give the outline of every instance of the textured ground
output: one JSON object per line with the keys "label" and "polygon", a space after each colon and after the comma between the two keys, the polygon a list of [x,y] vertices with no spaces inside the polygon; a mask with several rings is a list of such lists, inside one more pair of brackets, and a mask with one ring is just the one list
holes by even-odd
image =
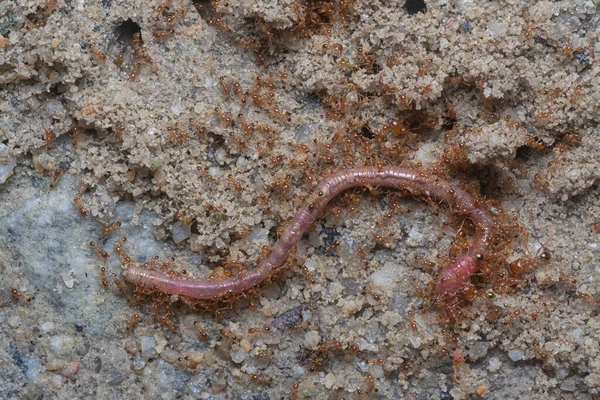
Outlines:
{"label": "textured ground", "polygon": [[[600,320],[596,299],[600,299],[599,197],[600,11],[597,1],[427,1],[425,5],[392,1],[206,1],[0,1],[0,293],[0,398],[172,399],[389,398],[426,399],[472,398],[591,399],[600,397]],[[277,231],[323,174],[338,168],[376,164],[421,165],[488,198],[497,219],[513,218],[529,235],[516,240],[506,254],[506,264],[521,257],[534,259],[543,244],[553,255],[508,289],[480,283],[481,295],[465,306],[459,323],[448,323],[439,309],[418,295],[419,288],[430,283],[464,221],[416,198],[357,190],[338,198],[299,245],[290,269],[251,299],[242,299],[223,310],[203,312],[175,303],[169,309],[135,297],[131,288],[117,283],[124,267],[113,249],[122,236],[133,262],[147,262],[200,277],[219,267],[254,266],[263,246],[275,243]],[[402,129],[386,129],[390,117],[402,122]]]}

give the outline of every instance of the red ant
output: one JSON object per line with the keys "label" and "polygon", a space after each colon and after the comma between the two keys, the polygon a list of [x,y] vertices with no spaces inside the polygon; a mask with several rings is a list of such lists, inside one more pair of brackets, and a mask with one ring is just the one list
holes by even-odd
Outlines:
{"label": "red ant", "polygon": [[549,250],[545,246],[543,243],[538,249],[533,257],[525,258],[520,258],[510,263],[509,268],[511,272],[515,275],[520,275],[531,270],[531,267],[536,264],[538,260],[547,261],[551,260],[552,256]]}

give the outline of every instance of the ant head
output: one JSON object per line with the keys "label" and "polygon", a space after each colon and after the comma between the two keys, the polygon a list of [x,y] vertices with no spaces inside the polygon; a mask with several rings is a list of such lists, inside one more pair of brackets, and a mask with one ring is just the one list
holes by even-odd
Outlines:
{"label": "ant head", "polygon": [[544,261],[548,261],[551,260],[552,256],[549,250],[543,246],[541,247],[540,247],[538,251],[539,255],[536,257]]}
{"label": "ant head", "polygon": [[552,257],[551,251],[546,247],[547,244],[552,238],[553,240],[554,234],[546,239],[543,243],[536,239],[534,239],[536,243],[535,248],[538,248],[535,252],[533,257],[531,257],[531,253],[529,251],[526,243],[526,248],[528,257],[537,260],[546,261],[550,261]]}

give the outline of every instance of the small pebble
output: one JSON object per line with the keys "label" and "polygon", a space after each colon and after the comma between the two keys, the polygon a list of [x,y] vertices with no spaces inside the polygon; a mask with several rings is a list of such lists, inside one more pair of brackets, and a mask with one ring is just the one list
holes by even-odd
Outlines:
{"label": "small pebble", "polygon": [[369,370],[369,365],[366,361],[362,361],[362,360],[357,363],[358,368],[364,373],[368,372]]}
{"label": "small pebble", "polygon": [[167,362],[172,363],[173,363],[178,360],[180,356],[178,352],[172,349],[166,348],[168,349],[165,349],[161,352],[160,357]]}
{"label": "small pebble", "polygon": [[[183,370],[159,358],[153,365],[154,372],[152,378],[156,384],[156,388],[160,391],[161,396],[152,396],[152,399],[156,397],[165,399],[168,398],[181,398],[181,396],[176,396],[174,392],[182,394],[191,378],[190,375]],[[166,393],[170,393],[167,397]]]}
{"label": "small pebble", "polygon": [[146,361],[142,358],[140,354],[139,353],[135,355],[132,365],[133,370],[137,373],[141,373],[145,367],[146,365]]}
{"label": "small pebble", "polygon": [[314,125],[310,123],[305,123],[300,125],[299,125],[296,130],[296,140],[300,143],[305,143],[305,142],[309,141],[314,134],[315,128],[314,130]]}
{"label": "small pebble", "polygon": [[351,91],[346,94],[346,100],[351,103],[357,103],[359,100],[359,98],[356,92],[355,91]]}
{"label": "small pebble", "polygon": [[75,350],[78,355],[82,357],[86,355],[89,350],[89,344],[87,343],[80,343],[76,345]]}
{"label": "small pebble", "polygon": [[405,278],[407,274],[406,267],[392,262],[387,262],[375,272],[371,274],[369,278],[371,290],[376,293],[390,296],[394,290],[398,288],[398,282]]}
{"label": "small pebble", "polygon": [[246,352],[250,352],[251,348],[252,350],[252,345],[248,339],[245,338],[240,341],[240,347]]}
{"label": "small pebble", "polygon": [[171,230],[172,237],[174,242],[178,244],[189,238],[191,234],[191,225],[186,224],[181,221],[177,221],[172,225]]}
{"label": "small pebble", "polygon": [[211,391],[213,395],[219,394],[225,390],[227,386],[227,380],[225,375],[222,371],[218,370],[212,375],[211,384]]}
{"label": "small pebble", "polygon": [[304,341],[304,346],[309,349],[313,350],[317,349],[318,346],[321,340],[321,338],[320,334],[316,331],[310,331],[306,333]]}
{"label": "small pebble", "polygon": [[114,374],[109,374],[107,377],[107,383],[113,385],[121,383],[123,379],[122,375],[118,373],[112,373]]}
{"label": "small pebble", "polygon": [[569,371],[567,369],[561,368],[556,371],[556,378],[561,379],[563,379],[568,376]]}
{"label": "small pebble", "polygon": [[56,389],[61,389],[64,385],[65,379],[63,376],[56,374],[51,374],[49,377],[48,381],[51,387],[55,388]]}
{"label": "small pebble", "polygon": [[483,357],[487,354],[489,347],[489,343],[485,342],[477,342],[473,344],[473,345],[468,351],[469,357],[474,361],[479,359]]}
{"label": "small pebble", "polygon": [[348,266],[354,266],[358,265],[362,262],[360,257],[358,254],[351,238],[345,238],[340,245],[336,247],[335,252],[340,257],[342,264]]}
{"label": "small pebble", "polygon": [[52,115],[52,118],[60,120],[61,119],[65,118],[65,116],[67,112],[62,104],[59,100],[53,99],[51,99],[46,101],[45,105],[46,111],[47,109],[48,114]]}
{"label": "small pebble", "polygon": [[404,319],[398,313],[391,311],[387,311],[382,315],[381,319],[381,323],[386,326],[390,327],[390,328],[401,322]]}
{"label": "small pebble", "polygon": [[311,259],[307,259],[304,264],[304,266],[308,272],[313,273],[317,271],[318,269],[318,265],[315,261]]}
{"label": "small pebble", "polygon": [[408,237],[406,240],[406,245],[412,247],[416,247],[421,246],[424,240],[424,236],[422,233],[415,229],[411,229],[408,233]]}
{"label": "small pebble", "polygon": [[187,358],[191,363],[196,364],[204,364],[205,362],[204,352],[198,351],[193,350],[186,353]]}
{"label": "small pebble", "polygon": [[305,309],[301,306],[296,307],[281,313],[277,316],[271,325],[275,330],[282,330],[294,326],[302,321],[302,311]]}
{"label": "small pebble", "polygon": [[23,357],[22,359],[25,369],[24,373],[26,377],[30,382],[35,383],[39,382],[42,377],[42,373],[43,369],[41,362],[38,358],[34,357]]}
{"label": "small pebble", "polygon": [[243,362],[246,358],[247,354],[241,347],[237,346],[233,346],[231,353],[230,351],[231,358],[233,362],[239,364]]}
{"label": "small pebble", "polygon": [[328,291],[331,298],[339,298],[343,290],[343,287],[339,282],[336,281],[332,282],[328,285]]}
{"label": "small pebble", "polygon": [[355,280],[350,278],[346,278],[342,281],[344,288],[344,294],[347,295],[351,296],[353,295],[357,295],[361,293],[363,289],[361,284]]}
{"label": "small pebble", "polygon": [[73,288],[74,284],[78,281],[77,280],[74,275],[74,270],[68,270],[70,271],[65,271],[61,272],[61,279],[62,277],[64,283],[67,288]]}
{"label": "small pebble", "polygon": [[54,331],[55,327],[55,326],[54,322],[50,321],[45,321],[47,322],[43,322],[40,326],[41,331],[45,333],[50,333]]}
{"label": "small pebble", "polygon": [[65,363],[63,360],[54,358],[55,359],[50,359],[46,365],[46,370],[51,371],[56,371],[64,369]]}
{"label": "small pebble", "polygon": [[[372,343],[364,338],[360,338],[359,341],[358,346],[361,351],[365,351],[378,352],[379,350],[378,346],[376,344]],[[373,340],[372,337],[371,340]]]}
{"label": "small pebble", "polygon": [[0,184],[5,183],[12,174],[14,169],[16,165],[16,161],[14,157],[11,157],[10,152],[8,148],[4,143],[0,143]]}
{"label": "small pebble", "polygon": [[580,383],[579,379],[581,379],[576,376],[571,376],[564,380],[562,384],[561,383],[560,388],[562,391],[571,392],[576,392]]}
{"label": "small pebble", "polygon": [[519,349],[513,349],[515,350],[510,350],[508,353],[508,357],[513,361],[519,361],[524,359],[525,355],[523,350]]}
{"label": "small pebble", "polygon": [[75,340],[72,336],[68,335],[57,335],[50,338],[49,343],[50,348],[55,354],[60,355],[65,355],[70,353],[74,350],[75,344]]}
{"label": "small pebble", "polygon": [[410,341],[413,347],[416,349],[420,347],[422,343],[421,338],[418,337],[414,335],[410,335],[409,338]]}
{"label": "small pebble", "polygon": [[376,365],[371,368],[371,373],[373,377],[377,379],[385,377],[384,376],[384,372],[382,366],[378,365]]}
{"label": "small pebble", "polygon": [[154,359],[158,357],[158,353],[156,349],[156,341],[153,337],[147,336],[142,337],[140,342],[141,344],[141,355],[145,360]]}
{"label": "small pebble", "polygon": [[131,339],[127,339],[124,343],[124,348],[126,352],[132,355],[136,355],[138,353],[138,349],[136,341]]}
{"label": "small pebble", "polygon": [[335,383],[335,375],[332,373],[328,373],[323,380],[323,383],[327,389],[331,389]]}
{"label": "small pebble", "polygon": [[295,376],[300,376],[304,374],[305,372],[304,368],[298,365],[294,365],[292,368],[292,374]]}
{"label": "small pebble", "polygon": [[21,324],[21,318],[18,316],[12,316],[8,318],[7,322],[10,327],[14,328],[18,328]]}
{"label": "small pebble", "polygon": [[[0,307],[3,307],[9,304],[15,300],[15,297],[11,294],[9,290],[0,288]],[[0,317],[0,321],[2,320]]]}
{"label": "small pebble", "polygon": [[[337,276],[339,272],[338,268],[335,266],[326,266],[324,269],[322,268],[324,274],[326,278],[330,280],[334,280]],[[339,290],[340,294],[342,289],[341,285],[337,282],[334,282],[335,284],[340,286]]]}
{"label": "small pebble", "polygon": [[164,337],[161,335],[155,335],[154,338],[156,341],[156,350],[159,355],[164,349],[165,349],[168,344],[168,342],[165,337]]}
{"label": "small pebble", "polygon": [[68,363],[67,363],[63,369],[62,368],[61,375],[62,375],[68,378],[71,378],[78,374],[78,373],[80,369],[80,362],[78,361],[72,361]]}
{"label": "small pebble", "polygon": [[501,368],[502,364],[502,362],[496,357],[492,357],[489,359],[488,370],[492,372],[496,372]]}

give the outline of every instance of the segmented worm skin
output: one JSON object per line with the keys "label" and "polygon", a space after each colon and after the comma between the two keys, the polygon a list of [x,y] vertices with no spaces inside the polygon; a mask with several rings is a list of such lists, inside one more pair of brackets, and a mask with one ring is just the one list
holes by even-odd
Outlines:
{"label": "segmented worm skin", "polygon": [[472,246],[462,255],[443,267],[437,280],[436,290],[439,295],[451,295],[460,289],[479,268],[479,264],[487,255],[486,249],[491,239],[494,222],[488,209],[472,195],[465,191],[436,176],[412,168],[393,166],[363,167],[342,170],[327,176],[315,187],[287,226],[267,257],[259,266],[241,275],[220,280],[206,279],[191,280],[174,277],[162,272],[131,266],[125,272],[125,279],[133,284],[142,285],[162,292],[199,299],[215,299],[227,294],[239,293],[254,287],[270,277],[272,273],[282,267],[289,254],[319,215],[329,201],[345,190],[354,187],[389,187],[407,190],[413,194],[432,198],[447,203],[453,212],[467,215],[474,221],[476,232]]}

